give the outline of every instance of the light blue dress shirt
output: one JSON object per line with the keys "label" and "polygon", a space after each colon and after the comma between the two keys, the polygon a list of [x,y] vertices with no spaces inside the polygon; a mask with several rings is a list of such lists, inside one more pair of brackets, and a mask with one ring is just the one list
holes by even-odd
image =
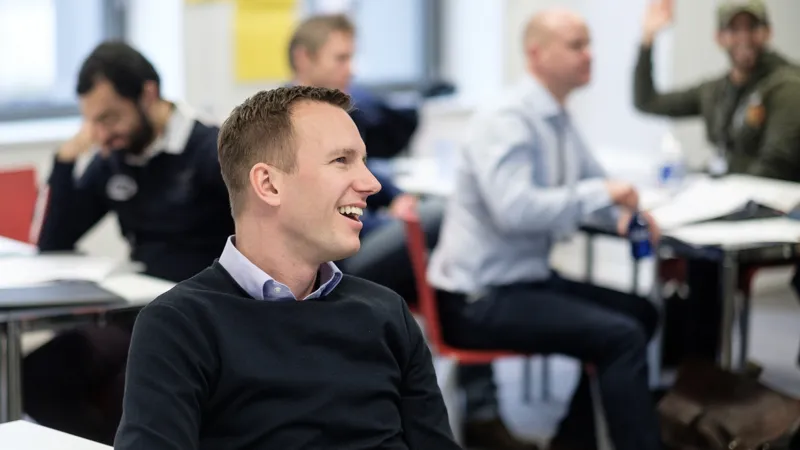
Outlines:
{"label": "light blue dress shirt", "polygon": [[[235,236],[230,236],[218,261],[233,278],[240,287],[257,300],[282,301],[293,301],[297,299],[288,286],[275,280],[245,257],[235,246]],[[338,284],[342,278],[342,272],[331,261],[320,266],[318,274],[321,280],[318,288],[302,300],[314,299],[329,294]]]}
{"label": "light blue dress shirt", "polygon": [[457,166],[456,187],[448,203],[437,246],[431,256],[428,273],[432,286],[452,292],[479,294],[489,287],[524,282],[542,281],[550,277],[549,258],[552,244],[573,234],[584,220],[594,215],[593,219],[612,224],[618,215],[605,186],[605,173],[579,135],[569,115],[534,78],[528,78],[504,95],[492,109],[476,115],[471,125]]}

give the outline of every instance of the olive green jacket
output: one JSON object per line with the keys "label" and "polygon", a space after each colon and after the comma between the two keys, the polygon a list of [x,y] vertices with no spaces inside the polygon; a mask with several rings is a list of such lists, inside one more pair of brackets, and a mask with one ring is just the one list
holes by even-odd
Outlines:
{"label": "olive green jacket", "polygon": [[653,79],[652,51],[650,47],[641,47],[634,78],[634,102],[637,109],[643,112],[672,117],[703,116],[708,140],[717,147],[724,150],[730,172],[748,174],[800,182],[800,70],[778,54],[769,51],[763,54],[754,75],[746,85],[741,87],[733,86],[727,75],[703,82],[696,86],[685,90],[661,94],[655,90]]}

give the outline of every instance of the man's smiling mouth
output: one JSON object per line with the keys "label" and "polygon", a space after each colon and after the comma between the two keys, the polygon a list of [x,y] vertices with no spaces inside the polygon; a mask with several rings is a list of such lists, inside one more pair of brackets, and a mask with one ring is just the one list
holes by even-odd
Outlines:
{"label": "man's smiling mouth", "polygon": [[338,212],[344,216],[352,220],[356,221],[360,221],[360,216],[364,214],[362,208],[357,207],[353,206],[342,206],[338,208]]}

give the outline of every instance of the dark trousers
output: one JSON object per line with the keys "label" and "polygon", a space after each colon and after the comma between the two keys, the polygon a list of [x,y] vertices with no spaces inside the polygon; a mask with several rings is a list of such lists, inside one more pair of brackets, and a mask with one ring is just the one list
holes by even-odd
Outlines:
{"label": "dark trousers", "polygon": [[23,363],[23,407],[26,413],[41,425],[111,446],[121,417],[125,370],[131,333],[121,327],[110,324],[106,327],[87,326],[62,333],[24,358]]}
{"label": "dark trousers", "polygon": [[686,260],[686,282],[689,288],[688,297],[684,299],[677,297],[666,299],[666,313],[664,333],[665,356],[667,365],[676,366],[686,359],[699,359],[716,362],[720,349],[722,310],[722,300],[720,288],[720,274],[721,266],[717,261],[697,260]]}
{"label": "dark trousers", "polygon": [[[571,282],[554,276],[547,282],[510,285],[491,289],[478,301],[469,302],[461,295],[439,292],[444,338],[455,346],[480,349],[502,349],[545,354],[554,353],[567,355],[596,366],[605,415],[616,450],[648,450],[661,448],[659,431],[654,402],[649,390],[647,364],[647,344],[657,326],[658,316],[655,308],[646,299],[593,286]],[[589,380],[584,373],[573,396],[567,416],[561,422],[554,441],[578,448],[595,448],[596,436],[594,425]]]}
{"label": "dark trousers", "polygon": [[[671,313],[668,299],[668,314],[665,326],[665,345],[669,350],[671,363],[678,363],[688,357],[716,361],[719,355],[721,335],[722,303],[721,282],[721,268],[719,262],[704,260],[687,260],[686,278],[689,289],[688,299],[675,301],[685,304],[673,308]],[[800,297],[800,266],[797,266],[791,284],[796,294]],[[798,355],[798,364],[800,364],[800,355]]]}

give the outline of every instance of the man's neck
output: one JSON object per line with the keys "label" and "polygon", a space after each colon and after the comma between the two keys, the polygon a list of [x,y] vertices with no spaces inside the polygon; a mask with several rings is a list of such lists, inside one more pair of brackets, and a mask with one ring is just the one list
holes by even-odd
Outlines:
{"label": "man's neck", "polygon": [[571,90],[569,89],[564,89],[558,86],[557,83],[549,82],[543,77],[533,71],[532,73],[533,78],[547,90],[551,95],[556,102],[562,107],[564,107],[567,99]]}
{"label": "man's neck", "polygon": [[751,71],[745,71],[737,68],[733,68],[730,73],[729,77],[732,83],[737,86],[741,86],[747,83],[751,75]]}
{"label": "man's neck", "polygon": [[236,238],[236,248],[250,261],[273,279],[287,286],[297,299],[303,299],[312,293],[320,264],[307,262],[295,252],[285,246],[286,239],[264,239],[265,236],[278,236],[275,230],[266,228],[253,222],[244,224],[237,221],[235,234]]}
{"label": "man's neck", "polygon": [[150,119],[154,129],[154,137],[160,136],[164,133],[173,113],[174,105],[170,102],[162,99],[155,105],[151,111],[151,117]]}

